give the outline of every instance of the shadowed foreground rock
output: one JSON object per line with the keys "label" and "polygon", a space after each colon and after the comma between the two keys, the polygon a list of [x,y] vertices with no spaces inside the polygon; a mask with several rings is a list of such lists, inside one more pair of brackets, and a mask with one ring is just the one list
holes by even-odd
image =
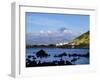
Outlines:
{"label": "shadowed foreground rock", "polygon": [[66,60],[67,61],[62,60],[62,59],[59,61],[47,62],[40,63],[40,60],[38,64],[37,61],[31,61],[27,59],[26,67],[35,67],[48,66],[56,66],[69,65],[74,65],[72,63]]}
{"label": "shadowed foreground rock", "polygon": [[36,53],[36,56],[41,58],[44,57],[48,57],[49,56],[48,53],[47,53],[43,50],[42,49]]}
{"label": "shadowed foreground rock", "polygon": [[67,56],[67,55],[64,51],[64,53],[57,55],[53,56],[56,57],[60,57]]}

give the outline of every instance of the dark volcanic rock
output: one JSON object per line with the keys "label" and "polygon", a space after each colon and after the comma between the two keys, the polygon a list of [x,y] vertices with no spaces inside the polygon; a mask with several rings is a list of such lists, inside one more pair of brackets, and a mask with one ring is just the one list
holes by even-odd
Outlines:
{"label": "dark volcanic rock", "polygon": [[68,65],[72,65],[72,63],[68,61],[66,61],[67,66]]}
{"label": "dark volcanic rock", "polygon": [[67,56],[67,54],[65,52],[59,55],[58,56],[58,57]]}
{"label": "dark volcanic rock", "polygon": [[36,53],[36,56],[41,58],[44,57],[48,57],[49,56],[48,53],[47,53],[43,50],[42,49]]}
{"label": "dark volcanic rock", "polygon": [[64,51],[64,53],[57,55],[53,56],[56,57],[60,57],[67,56],[67,55]]}

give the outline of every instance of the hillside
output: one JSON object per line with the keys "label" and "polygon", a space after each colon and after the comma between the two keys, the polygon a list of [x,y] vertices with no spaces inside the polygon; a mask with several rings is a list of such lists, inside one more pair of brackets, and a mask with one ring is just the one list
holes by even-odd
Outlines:
{"label": "hillside", "polygon": [[89,31],[85,33],[76,38],[69,43],[69,44],[80,45],[81,45],[87,48],[88,46],[89,48]]}

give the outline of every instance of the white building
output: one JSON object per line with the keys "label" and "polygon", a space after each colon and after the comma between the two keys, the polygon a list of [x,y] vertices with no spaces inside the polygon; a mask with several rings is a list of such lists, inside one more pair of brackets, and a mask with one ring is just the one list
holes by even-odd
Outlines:
{"label": "white building", "polygon": [[60,46],[68,44],[68,42],[63,42],[65,43],[60,43],[56,44],[56,46]]}

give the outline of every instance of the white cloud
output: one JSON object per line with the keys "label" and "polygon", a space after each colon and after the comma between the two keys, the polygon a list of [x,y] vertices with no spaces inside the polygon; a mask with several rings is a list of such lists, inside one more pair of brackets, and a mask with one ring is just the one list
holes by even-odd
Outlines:
{"label": "white cloud", "polygon": [[45,33],[42,29],[40,32],[40,34],[44,34]]}
{"label": "white cloud", "polygon": [[48,34],[52,34],[53,32],[49,30],[47,32]]}
{"label": "white cloud", "polygon": [[[42,30],[36,33],[31,33],[27,35],[27,43],[40,44],[46,44],[49,43],[47,44],[55,43],[63,41],[71,40],[72,39],[76,36],[75,31],[74,33],[71,29],[65,28],[61,28],[55,31],[48,30],[46,31]],[[29,43],[28,41],[29,39]]]}
{"label": "white cloud", "polygon": [[72,34],[72,31],[70,30],[64,30],[63,33],[68,34],[66,33],[70,34],[68,33]]}
{"label": "white cloud", "polygon": [[70,35],[74,34],[74,33],[71,29],[65,28],[61,28],[55,31],[47,30],[48,31],[41,30],[38,32],[34,32],[29,34],[35,36],[50,36],[48,37],[52,36],[54,37],[55,36],[56,37],[57,36]]}

